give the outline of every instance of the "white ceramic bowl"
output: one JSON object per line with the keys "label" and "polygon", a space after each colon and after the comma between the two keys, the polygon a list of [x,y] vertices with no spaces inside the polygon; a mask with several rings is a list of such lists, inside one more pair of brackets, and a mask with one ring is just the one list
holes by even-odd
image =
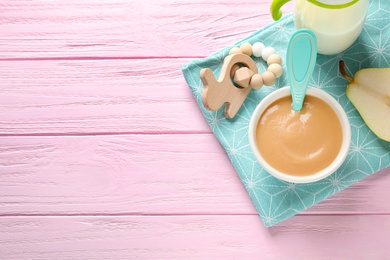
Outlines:
{"label": "white ceramic bowl", "polygon": [[278,179],[294,183],[308,183],[318,181],[327,177],[336,171],[340,167],[347,157],[349,151],[351,140],[351,127],[347,116],[344,110],[338,102],[334,98],[324,91],[320,89],[311,87],[307,88],[307,94],[321,99],[330,105],[336,113],[340,121],[342,127],[343,137],[341,148],[335,160],[326,168],[312,175],[306,176],[294,176],[286,174],[275,169],[266,162],[258,150],[256,142],[256,130],[259,119],[267,107],[275,101],[283,97],[291,95],[289,86],[278,89],[271,93],[262,100],[256,108],[252,116],[250,121],[248,134],[250,146],[255,157],[262,167],[269,173]]}

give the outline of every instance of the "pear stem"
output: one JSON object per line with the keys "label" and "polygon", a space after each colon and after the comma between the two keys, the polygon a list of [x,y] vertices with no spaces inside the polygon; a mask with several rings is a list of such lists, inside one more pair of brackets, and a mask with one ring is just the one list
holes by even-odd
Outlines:
{"label": "pear stem", "polygon": [[342,60],[340,60],[339,63],[339,69],[340,73],[344,76],[344,78],[350,82],[351,83],[355,82],[354,81],[354,79],[347,74],[345,70],[345,62]]}

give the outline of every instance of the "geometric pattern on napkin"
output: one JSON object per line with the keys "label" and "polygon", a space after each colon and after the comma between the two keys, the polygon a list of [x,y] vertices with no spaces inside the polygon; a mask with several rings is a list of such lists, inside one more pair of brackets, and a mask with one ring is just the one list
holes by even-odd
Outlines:
{"label": "geometric pattern on napkin", "polygon": [[[390,0],[376,0],[369,2],[369,9],[364,29],[356,42],[347,50],[341,54],[330,56],[318,55],[315,69],[310,82],[311,86],[322,89],[334,97],[342,106],[346,112],[351,123],[352,137],[351,148],[345,162],[334,174],[323,180],[314,183],[304,184],[294,184],[278,180],[266,172],[257,162],[253,155],[249,146],[247,131],[250,118],[255,108],[264,97],[274,90],[287,85],[286,70],[284,63],[284,73],[271,88],[265,86],[259,90],[252,90],[237,114],[233,119],[225,119],[222,108],[218,111],[210,111],[204,108],[201,97],[203,86],[199,77],[200,69],[205,68],[210,68],[218,78],[223,61],[231,48],[245,42],[254,43],[261,40],[266,46],[273,46],[285,61],[287,44],[295,29],[292,15],[286,15],[280,20],[265,27],[236,43],[221,50],[206,58],[194,60],[190,63],[182,66],[183,74],[203,114],[216,137],[222,145],[247,191],[265,226],[270,227],[307,209],[351,185],[376,172],[390,166],[390,143],[377,138],[365,124],[357,111],[346,96],[345,90],[348,83],[338,71],[338,63],[340,59],[345,60],[347,72],[352,76],[359,70],[363,68],[371,68],[390,67]],[[254,58],[260,72],[267,70],[267,65],[259,58]]]}

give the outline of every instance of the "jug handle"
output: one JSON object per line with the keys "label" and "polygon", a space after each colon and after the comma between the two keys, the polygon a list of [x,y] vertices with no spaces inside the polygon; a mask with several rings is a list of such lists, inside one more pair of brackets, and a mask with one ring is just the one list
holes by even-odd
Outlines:
{"label": "jug handle", "polygon": [[290,1],[291,0],[273,0],[270,7],[270,11],[272,15],[272,17],[275,21],[279,20],[282,16],[282,11],[280,10],[283,5]]}

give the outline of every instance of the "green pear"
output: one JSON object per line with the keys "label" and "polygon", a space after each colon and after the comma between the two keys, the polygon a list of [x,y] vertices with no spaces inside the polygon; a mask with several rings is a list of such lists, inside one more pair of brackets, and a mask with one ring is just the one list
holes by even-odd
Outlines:
{"label": "green pear", "polygon": [[339,67],[341,74],[351,83],[347,86],[346,93],[347,97],[355,107],[368,127],[380,138],[387,141],[390,141],[390,68],[372,68],[362,69],[357,72],[353,78],[346,74],[344,67],[344,62],[340,60]]}

